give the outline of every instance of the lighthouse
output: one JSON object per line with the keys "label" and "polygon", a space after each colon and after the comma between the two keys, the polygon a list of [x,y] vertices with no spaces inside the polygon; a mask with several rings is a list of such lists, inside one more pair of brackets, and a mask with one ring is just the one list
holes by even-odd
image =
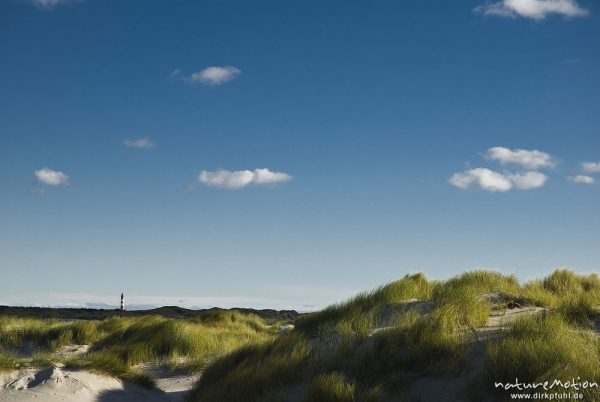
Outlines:
{"label": "lighthouse", "polygon": [[122,291],[121,295],[120,304],[120,309],[121,313],[125,311],[125,309],[124,294]]}

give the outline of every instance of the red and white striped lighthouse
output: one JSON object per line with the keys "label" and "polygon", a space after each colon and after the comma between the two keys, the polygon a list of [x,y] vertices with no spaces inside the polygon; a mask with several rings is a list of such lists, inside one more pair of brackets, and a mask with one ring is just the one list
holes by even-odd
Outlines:
{"label": "red and white striped lighthouse", "polygon": [[120,311],[123,312],[125,311],[125,309],[124,294],[122,291],[121,295],[120,306]]}

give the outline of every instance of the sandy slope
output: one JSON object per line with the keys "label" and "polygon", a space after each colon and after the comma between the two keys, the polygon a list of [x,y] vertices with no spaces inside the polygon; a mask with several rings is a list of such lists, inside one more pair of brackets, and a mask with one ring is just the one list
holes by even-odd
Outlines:
{"label": "sandy slope", "polygon": [[59,367],[53,367],[41,370],[29,369],[0,374],[0,402],[17,401],[29,402],[29,401],[102,402],[125,401],[136,402],[147,401],[151,402],[166,401],[181,401],[188,389],[192,386],[195,379],[190,376],[175,376],[160,378],[156,382],[163,391],[146,389],[139,386],[124,383],[117,379],[82,371],[69,370]]}

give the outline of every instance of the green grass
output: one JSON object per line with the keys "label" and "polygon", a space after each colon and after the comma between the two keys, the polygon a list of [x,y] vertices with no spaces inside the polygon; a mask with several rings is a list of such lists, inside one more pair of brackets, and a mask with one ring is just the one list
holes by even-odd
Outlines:
{"label": "green grass", "polygon": [[384,395],[381,387],[367,388],[362,388],[355,383],[347,381],[341,373],[335,372],[323,374],[317,376],[306,386],[306,390],[304,396],[304,402],[321,402],[325,401],[332,402],[379,402],[384,400]]}
{"label": "green grass", "polygon": [[[600,369],[598,336],[588,330],[598,319],[598,307],[600,303],[600,282],[595,275],[579,275],[567,270],[557,270],[545,279],[522,284],[513,276],[487,271],[471,271],[442,282],[429,281],[421,274],[413,275],[314,313],[297,318],[295,331],[265,344],[242,349],[218,360],[208,368],[189,397],[190,402],[282,400],[294,394],[304,402],[373,401],[404,398],[414,379],[425,376],[458,375],[473,354],[478,341],[478,330],[486,325],[492,309],[502,311],[509,305],[542,306],[548,309],[545,316],[517,320],[511,328],[496,341],[491,343],[484,354],[484,364],[488,379],[536,379],[549,376],[586,376],[595,380]],[[486,382],[482,388],[489,397],[493,392]],[[592,400],[600,400],[600,396],[586,392]],[[409,306],[407,301],[412,299],[422,300]]]}
{"label": "green grass", "polygon": [[341,374],[333,372],[335,373],[322,374],[316,377],[308,384],[304,400],[306,402],[318,402],[322,401],[341,402],[352,402],[355,398],[355,384],[351,382],[347,382]]}
{"label": "green grass", "polygon": [[[475,285],[482,278],[489,278],[490,284],[484,288],[491,291],[496,286],[504,290],[514,288],[516,280],[493,274],[470,273],[446,283],[429,282],[422,274],[412,275],[319,312],[297,319],[295,335],[277,339],[262,348],[253,348],[241,351],[219,361],[207,368],[190,400],[215,401],[259,401],[271,392],[281,393],[296,386],[307,400],[335,401],[340,400],[362,401],[382,399],[382,378],[386,387],[400,390],[405,386],[406,374],[412,371],[443,373],[457,371],[466,354],[466,341],[475,327],[483,325],[487,319],[490,308],[485,300],[475,296]],[[407,299],[433,299],[434,310],[404,309]],[[390,327],[372,336],[373,329],[383,324]],[[281,367],[283,361],[290,362],[288,366]]]}
{"label": "green grass", "polygon": [[[584,380],[600,382],[600,344],[598,336],[589,331],[574,330],[560,315],[549,315],[533,317],[522,318],[515,322],[513,326],[503,339],[488,346],[487,353],[487,363],[488,377],[494,381],[514,382],[516,377],[522,382],[542,382],[547,380],[551,382],[556,379],[566,381],[579,377]],[[600,400],[600,395],[598,389],[585,391],[586,400]]]}
{"label": "green grass", "polygon": [[300,381],[303,369],[309,363],[310,349],[308,341],[304,336],[297,334],[286,334],[266,344],[248,346],[240,349],[217,361],[207,368],[190,397],[193,400],[200,397],[203,402],[238,401],[260,401],[274,398],[274,396],[281,395],[284,386]]}
{"label": "green grass", "polygon": [[197,370],[201,369],[217,357],[246,344],[268,340],[271,336],[264,325],[261,325],[260,320],[253,317],[244,317],[239,313],[227,313],[220,319],[195,322],[165,318],[156,316],[131,319],[127,319],[125,326],[115,328],[95,344],[94,350],[90,355],[97,359],[106,355],[119,360],[126,366],[132,366],[145,362],[153,362],[165,364],[172,367],[182,365]]}
{"label": "green grass", "polygon": [[406,301],[413,299],[422,300],[427,300],[431,299],[435,283],[428,281],[423,274],[417,274],[406,276],[402,279],[383,286],[371,292],[363,293],[346,302],[330,306],[321,311],[299,317],[295,323],[297,329],[309,335],[321,335],[332,331],[349,333],[354,332],[364,336],[370,328],[386,325],[395,318],[393,314],[394,308]]}
{"label": "green grass", "polygon": [[62,323],[55,320],[45,320],[26,318],[0,317],[0,348],[18,348],[26,342],[30,342],[40,349],[54,351],[67,344],[88,344],[96,341],[106,334],[98,329],[102,325],[97,322],[83,321],[67,323]]}
{"label": "green grass", "polygon": [[600,279],[596,274],[584,275],[579,275],[572,271],[563,269],[558,269],[543,280],[534,280],[524,285],[522,291],[523,296],[530,300],[536,305],[554,308],[558,307],[565,297],[587,298],[596,305],[600,304]]}
{"label": "green grass", "polygon": [[111,375],[125,381],[138,384],[150,388],[154,385],[154,380],[148,375],[138,368],[132,367],[122,360],[119,356],[109,353],[101,353],[93,353],[80,357],[70,359],[65,362],[67,367],[73,369],[81,369]]}
{"label": "green grass", "polygon": [[584,295],[578,296],[568,296],[560,301],[556,310],[567,322],[582,328],[592,328],[599,315],[598,312],[598,302]]}
{"label": "green grass", "polygon": [[[274,336],[261,319],[255,316],[242,314],[236,311],[217,311],[189,320],[174,319],[157,316],[133,317],[115,317],[99,321],[62,322],[51,320],[0,318],[0,352],[0,367],[11,368],[18,364],[25,366],[46,366],[56,362],[61,362],[72,368],[80,368],[110,374],[129,381],[150,385],[151,381],[137,366],[142,363],[155,363],[172,368],[180,367],[192,371],[199,371],[215,359],[243,346],[267,342]],[[89,353],[69,358],[62,358],[52,353],[69,344],[93,344]],[[12,350],[19,351],[26,344],[30,345],[33,355],[17,357],[7,352]]]}
{"label": "green grass", "polygon": [[466,292],[467,290],[479,295],[487,293],[517,293],[520,289],[520,284],[514,275],[504,275],[500,273],[492,271],[477,270],[473,271],[469,271],[440,283],[436,287],[433,294],[434,299],[444,298],[456,291]]}
{"label": "green grass", "polygon": [[15,369],[19,367],[19,360],[15,355],[6,352],[0,351],[0,371],[10,371]]}

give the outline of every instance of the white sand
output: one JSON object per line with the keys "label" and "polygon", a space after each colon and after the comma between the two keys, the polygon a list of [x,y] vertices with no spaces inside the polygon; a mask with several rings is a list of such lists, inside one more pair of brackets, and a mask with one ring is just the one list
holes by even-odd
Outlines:
{"label": "white sand", "polygon": [[40,402],[51,401],[78,402],[104,402],[123,401],[127,402],[182,401],[185,394],[197,379],[193,376],[173,376],[161,378],[157,378],[157,385],[162,390],[149,390],[139,386],[125,383],[117,379],[84,371],[70,370],[59,367],[53,367],[44,370],[29,369],[0,374],[0,402],[17,401],[27,402],[32,401]]}

